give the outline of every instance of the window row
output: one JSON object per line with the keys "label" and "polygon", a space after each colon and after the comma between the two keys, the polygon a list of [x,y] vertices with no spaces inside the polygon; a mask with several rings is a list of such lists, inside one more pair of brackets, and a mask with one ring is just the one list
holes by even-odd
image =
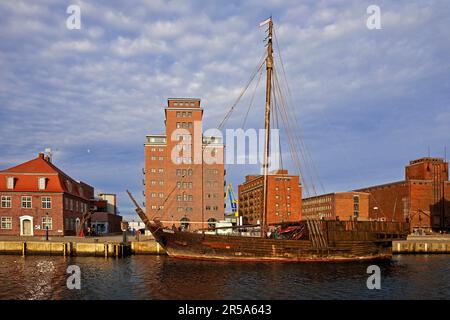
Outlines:
{"label": "window row", "polygon": [[164,159],[164,157],[162,156],[157,157],[155,156],[151,156],[150,159],[154,161],[156,160],[163,161]]}
{"label": "window row", "polygon": [[64,205],[64,210],[74,211],[76,212],[87,213],[88,207],[86,203],[75,200],[69,198],[65,198]]}
{"label": "window row", "polygon": [[[10,196],[1,196],[0,207],[3,208],[11,208],[12,206],[12,197]],[[30,196],[22,196],[21,199],[21,208],[28,209],[32,208],[32,197]],[[41,208],[44,209],[51,209],[52,207],[52,198],[50,197],[45,196],[41,197]]]}
{"label": "window row", "polygon": [[[48,179],[44,177],[39,177],[37,182],[39,191],[40,190],[45,190],[47,186]],[[12,190],[15,188],[16,182],[19,179],[15,177],[7,177],[7,188],[8,190]]]}
{"label": "window row", "polygon": [[[160,152],[163,152],[164,150],[164,148],[158,148],[159,153]],[[151,149],[152,152],[155,152],[156,150],[155,146],[154,148],[153,146]]]}
{"label": "window row", "polygon": [[177,184],[177,188],[180,189],[192,189],[193,187],[193,183],[191,182],[182,182],[178,181]]}
{"label": "window row", "polygon": [[[156,180],[152,180],[151,183],[152,186],[156,186],[157,182]],[[165,185],[164,184],[164,181],[163,180],[159,180],[158,184],[161,186]]]}
{"label": "window row", "polygon": [[164,193],[161,193],[163,192],[157,194],[156,192],[152,192],[151,195],[152,198],[157,198],[155,197],[164,198]]}
{"label": "window row", "polygon": [[150,171],[152,173],[157,173],[157,172],[161,174],[162,173],[164,173],[164,169],[162,168],[157,168],[159,169],[155,168],[151,168]]}
{"label": "window row", "polygon": [[[182,112],[178,111],[176,112],[176,116],[177,118],[181,117],[185,118],[186,117],[192,117],[192,112],[188,111],[190,112],[186,112],[184,111]],[[194,106],[194,103],[192,102],[191,106]]]}
{"label": "window row", "polygon": [[176,169],[176,175],[179,176],[183,176],[183,177],[187,175],[190,176],[193,174],[193,170],[191,169]]}
{"label": "window row", "polygon": [[177,129],[182,128],[192,128],[192,122],[176,122],[176,127]]}
{"label": "window row", "polygon": [[[12,228],[13,218],[11,217],[4,216],[0,217],[0,229],[7,229],[11,230]],[[48,217],[43,217],[41,220],[41,226],[44,230],[48,227],[49,230],[52,230],[52,217],[50,217],[46,216]]]}
{"label": "window row", "polygon": [[207,181],[206,183],[206,187],[218,187],[219,185],[217,181]]}
{"label": "window row", "polygon": [[195,106],[195,102],[182,101],[180,102],[174,102],[174,106],[187,106],[185,107],[189,106],[193,107]]}
{"label": "window row", "polygon": [[163,210],[164,208],[164,206],[162,205],[156,206],[158,205],[152,205],[151,208],[153,210],[160,209],[158,210]]}
{"label": "window row", "polygon": [[193,208],[191,207],[177,207],[177,212],[183,212],[181,211],[192,212],[193,210]]}
{"label": "window row", "polygon": [[177,164],[191,164],[192,162],[192,157],[176,157],[174,163]]}
{"label": "window row", "polygon": [[188,195],[185,194],[181,195],[177,195],[177,201],[193,201],[193,195]]}

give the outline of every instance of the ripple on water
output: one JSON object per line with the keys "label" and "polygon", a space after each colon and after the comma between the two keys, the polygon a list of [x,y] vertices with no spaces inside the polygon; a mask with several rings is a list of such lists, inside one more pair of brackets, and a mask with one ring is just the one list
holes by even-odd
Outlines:
{"label": "ripple on water", "polygon": [[[0,299],[406,299],[450,299],[450,255],[399,255],[389,262],[379,263],[382,273],[381,290],[368,290],[366,286],[368,263],[305,264],[237,263],[194,261],[177,260],[162,256],[134,256],[121,259],[111,259],[87,257],[0,256]],[[66,284],[67,276],[66,269],[71,264],[77,264],[81,270],[81,290],[68,290]]]}

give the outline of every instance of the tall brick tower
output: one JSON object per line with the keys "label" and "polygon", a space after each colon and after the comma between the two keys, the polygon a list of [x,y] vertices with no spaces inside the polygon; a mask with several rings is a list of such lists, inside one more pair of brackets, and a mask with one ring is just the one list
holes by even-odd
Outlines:
{"label": "tall brick tower", "polygon": [[151,218],[158,217],[166,224],[182,225],[194,230],[203,227],[207,227],[207,224],[224,219],[224,175],[223,152],[224,148],[221,137],[209,137],[203,136],[202,123],[203,110],[200,106],[200,99],[170,98],[165,109],[165,118],[166,134],[148,134],[144,145],[145,161],[144,179],[145,187],[145,206],[147,215]]}

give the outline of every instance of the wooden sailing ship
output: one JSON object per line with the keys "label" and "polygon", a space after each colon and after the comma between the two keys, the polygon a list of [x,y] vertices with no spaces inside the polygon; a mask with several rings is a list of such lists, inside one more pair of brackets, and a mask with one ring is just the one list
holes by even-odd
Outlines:
{"label": "wooden sailing ship", "polygon": [[[263,170],[264,180],[264,206],[261,225],[235,226],[233,233],[226,235],[208,232],[203,229],[195,231],[186,231],[164,226],[158,219],[150,220],[131,194],[127,191],[130,197],[136,206],[136,212],[153,235],[155,239],[165,250],[169,256],[177,258],[228,261],[269,261],[292,262],[323,261],[346,261],[391,258],[392,240],[405,238],[409,230],[409,224],[396,222],[368,221],[310,220],[278,224],[269,226],[267,222],[267,185],[271,113],[271,90],[273,66],[273,48],[272,43],[273,23],[271,18],[264,23],[268,24],[267,53],[265,59],[266,71],[265,136]],[[243,231],[257,228],[259,236],[255,236]],[[270,229],[278,228],[276,232],[268,233]]]}

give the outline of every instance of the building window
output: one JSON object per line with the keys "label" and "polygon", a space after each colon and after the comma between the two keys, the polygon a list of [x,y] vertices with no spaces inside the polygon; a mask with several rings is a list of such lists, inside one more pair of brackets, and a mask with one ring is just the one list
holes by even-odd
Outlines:
{"label": "building window", "polygon": [[153,152],[157,151],[156,150],[156,148],[152,147],[151,150]]}
{"label": "building window", "polygon": [[176,112],[176,117],[179,118],[180,116],[180,112]]}
{"label": "building window", "polygon": [[11,196],[1,196],[1,208],[11,208],[12,201],[11,200]]}
{"label": "building window", "polygon": [[1,217],[1,229],[12,229],[12,217]]}
{"label": "building window", "polygon": [[154,191],[152,194],[151,192],[151,197],[154,198],[156,197],[156,193]]}
{"label": "building window", "polygon": [[176,128],[180,128],[181,127],[180,122],[177,122],[176,124]]}
{"label": "building window", "polygon": [[164,157],[160,156],[158,159],[161,161],[165,160],[164,159]]}
{"label": "building window", "polygon": [[42,227],[43,231],[44,229],[45,231],[48,226],[48,230],[52,230],[52,217],[43,217],[42,220]]}
{"label": "building window", "polygon": [[164,169],[163,168],[159,168],[158,171],[158,173],[163,173],[164,171]]}
{"label": "building window", "polygon": [[159,198],[164,198],[164,193],[159,193]]}
{"label": "building window", "polygon": [[358,195],[354,195],[353,197],[354,205],[354,217],[358,217],[359,215],[359,197]]}
{"label": "building window", "polygon": [[42,197],[41,200],[42,205],[42,209],[50,209],[52,208],[52,204],[51,197]]}
{"label": "building window", "polygon": [[8,177],[7,180],[7,189],[11,190],[14,189],[15,178],[13,177]]}
{"label": "building window", "polygon": [[186,112],[182,112],[182,117],[185,118],[186,116]]}
{"label": "building window", "polygon": [[192,128],[192,122],[188,122],[188,128]]}
{"label": "building window", "polygon": [[191,117],[192,116],[192,112],[188,112],[188,117]]}
{"label": "building window", "polygon": [[28,209],[32,207],[32,197],[30,196],[22,196],[21,199],[21,206],[22,208],[26,208]]}
{"label": "building window", "polygon": [[43,177],[41,177],[40,179],[39,177],[38,184],[39,190],[45,190],[46,186],[46,181],[47,179]]}
{"label": "building window", "polygon": [[66,180],[66,185],[69,192],[70,193],[72,193],[72,183],[68,180]]}

